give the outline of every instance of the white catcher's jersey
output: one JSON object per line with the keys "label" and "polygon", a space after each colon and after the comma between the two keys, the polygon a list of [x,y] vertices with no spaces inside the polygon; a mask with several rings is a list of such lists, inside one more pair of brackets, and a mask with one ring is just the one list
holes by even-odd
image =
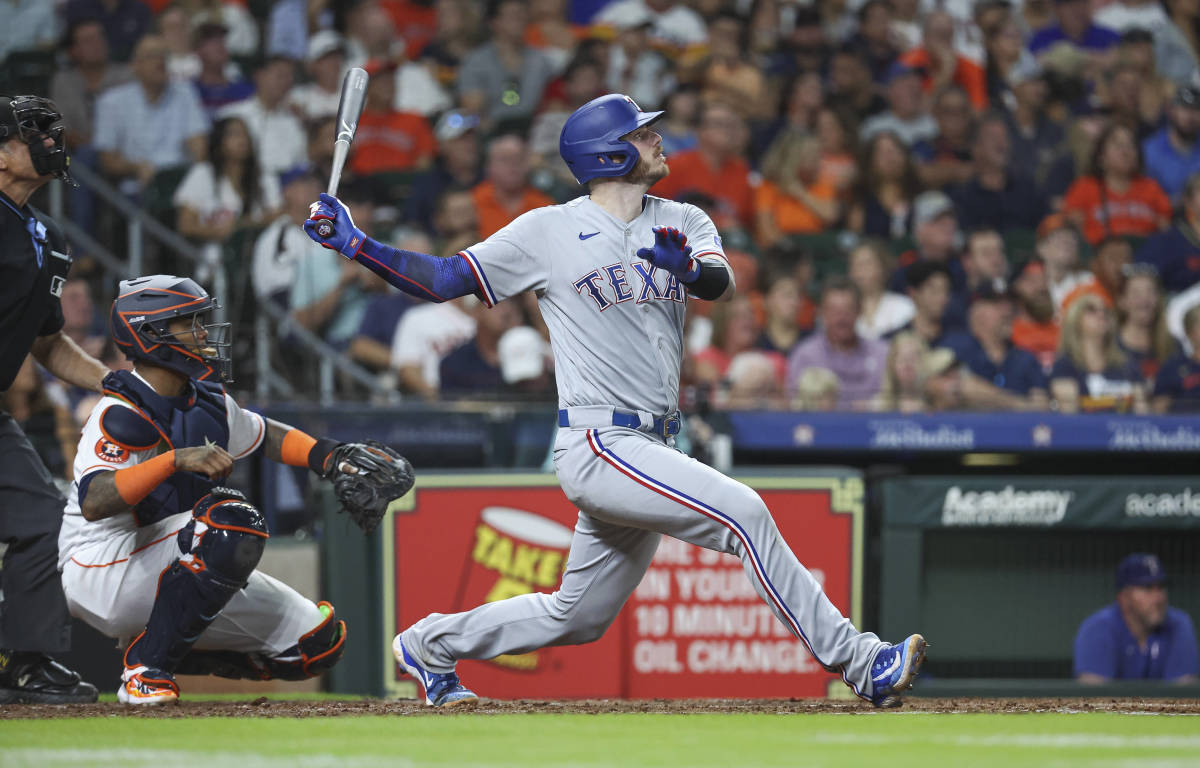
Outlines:
{"label": "white catcher's jersey", "polygon": [[[161,452],[158,446],[145,451],[133,452],[111,441],[103,432],[100,421],[103,413],[111,407],[132,408],[129,404],[115,397],[105,396],[94,407],[82,431],[73,468],[73,482],[68,496],[58,542],[60,571],[79,548],[138,529],[132,513],[126,512],[98,521],[88,522],[81,514],[78,496],[79,483],[85,476],[99,471],[124,469],[153,458]],[[226,393],[225,402],[229,436],[228,452],[236,459],[243,458],[257,449],[265,437],[265,421],[260,415],[243,409]]]}
{"label": "white catcher's jersey", "polygon": [[694,258],[726,260],[715,225],[698,207],[646,195],[640,216],[628,223],[620,221],[586,197],[528,212],[484,241],[462,252],[474,273],[483,299],[488,306],[527,290],[535,290],[553,345],[560,408],[589,405],[612,406],[664,415],[677,410],[687,290],[674,276],[636,256],[637,249],[654,245],[653,226],[672,226],[686,234]]}

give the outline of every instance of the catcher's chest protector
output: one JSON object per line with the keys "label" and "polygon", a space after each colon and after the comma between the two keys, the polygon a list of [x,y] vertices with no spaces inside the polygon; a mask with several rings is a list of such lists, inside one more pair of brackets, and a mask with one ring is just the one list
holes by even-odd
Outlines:
{"label": "catcher's chest protector", "polygon": [[[117,381],[104,391],[135,406],[141,411],[141,416],[169,438],[170,445],[160,440],[156,451],[202,446],[208,441],[227,449],[230,438],[225,398],[220,384],[192,380],[184,396],[169,398],[160,395],[129,372],[116,372]],[[190,511],[197,501],[218,484],[201,475],[188,472],[176,472],[134,508],[133,513],[139,525],[146,525],[180,512]]]}

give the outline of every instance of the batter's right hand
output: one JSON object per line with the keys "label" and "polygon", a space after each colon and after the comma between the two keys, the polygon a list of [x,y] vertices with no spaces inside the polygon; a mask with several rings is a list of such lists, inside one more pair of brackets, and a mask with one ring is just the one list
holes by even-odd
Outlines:
{"label": "batter's right hand", "polygon": [[310,207],[310,217],[305,221],[303,228],[310,238],[324,247],[337,251],[349,259],[354,259],[366,240],[365,234],[355,226],[349,210],[339,199],[321,192],[319,201],[312,203]]}
{"label": "batter's right hand", "polygon": [[175,449],[175,464],[176,470],[189,471],[206,476],[215,481],[224,479],[233,471],[234,459],[225,449],[213,442],[206,445],[179,449]]}

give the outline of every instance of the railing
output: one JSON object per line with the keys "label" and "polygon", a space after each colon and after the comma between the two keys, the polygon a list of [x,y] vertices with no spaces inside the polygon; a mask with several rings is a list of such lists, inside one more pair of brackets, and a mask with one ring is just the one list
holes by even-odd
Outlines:
{"label": "railing", "polygon": [[[224,308],[228,306],[229,288],[227,275],[221,262],[211,263],[199,248],[140,208],[95,171],[81,163],[71,167],[72,176],[125,219],[129,253],[127,259],[122,259],[65,215],[63,184],[52,184],[49,190],[51,215],[62,224],[69,239],[85,250],[103,266],[106,277],[115,281],[119,278],[143,273],[147,238],[198,266],[204,265],[212,275],[212,292]],[[397,402],[400,396],[393,388],[385,386],[372,374],[292,319],[286,311],[268,302],[256,304],[254,333],[255,337],[256,395],[260,402],[268,402],[273,393],[285,398],[296,397],[295,386],[270,366],[271,329],[268,318],[295,343],[318,360],[318,388],[320,403],[328,405],[336,401],[336,372],[363,386],[373,398],[385,402]],[[223,308],[217,318],[225,319]]]}

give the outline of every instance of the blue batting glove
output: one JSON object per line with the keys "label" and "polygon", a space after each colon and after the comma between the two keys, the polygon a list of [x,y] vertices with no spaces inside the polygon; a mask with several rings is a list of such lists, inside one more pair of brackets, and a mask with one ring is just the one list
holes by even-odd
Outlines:
{"label": "blue batting glove", "polygon": [[310,216],[304,223],[303,228],[310,238],[324,247],[337,251],[347,258],[353,260],[366,240],[365,234],[355,226],[349,210],[339,199],[321,192],[319,201],[310,205]]}
{"label": "blue batting glove", "polygon": [[656,267],[663,269],[674,275],[685,284],[694,283],[700,276],[700,263],[691,257],[692,248],[687,243],[687,237],[679,230],[673,227],[660,226],[653,229],[655,240],[653,247],[642,248],[635,252],[637,256],[646,260]]}

